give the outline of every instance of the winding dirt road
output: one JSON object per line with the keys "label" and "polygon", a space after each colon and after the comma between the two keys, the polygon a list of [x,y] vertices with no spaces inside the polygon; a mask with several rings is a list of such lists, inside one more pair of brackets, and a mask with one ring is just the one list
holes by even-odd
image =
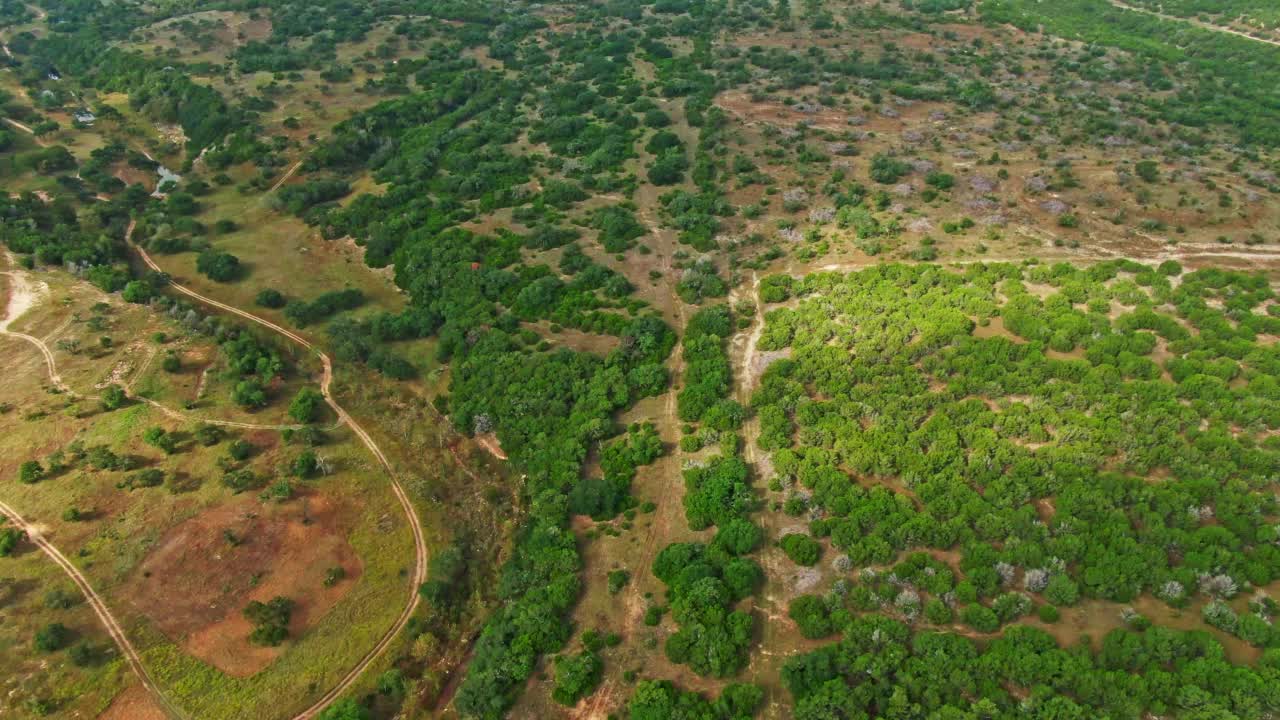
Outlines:
{"label": "winding dirt road", "polygon": [[89,582],[71,562],[53,545],[41,536],[38,529],[29,524],[12,508],[0,501],[0,514],[6,517],[17,527],[26,533],[28,540],[55,562],[75,583],[87,600],[92,610],[101,622],[144,687],[159,703],[164,710],[173,717],[185,719],[187,716],[169,702],[167,698],[158,689],[124,631]]}
{"label": "winding dirt road", "polygon": [[[57,564],[82,592],[94,613],[102,623],[143,686],[170,716],[185,720],[186,716],[160,692],[119,623],[82,573],[51,543],[42,536],[38,528],[31,525],[12,507],[0,500],[0,514],[25,533],[28,540]],[[46,344],[38,338],[8,329],[14,321],[33,306],[40,292],[32,287],[23,273],[6,273],[13,281],[4,317],[0,321],[0,334],[22,338],[39,348],[48,366],[51,380],[55,385],[68,390],[57,374],[53,356]]]}
{"label": "winding dirt road", "polygon": [[[419,518],[385,455],[372,438],[334,398],[331,391],[332,365],[330,358],[303,337],[265,319],[204,296],[176,283],[169,283],[172,288],[206,305],[223,310],[265,327],[316,353],[323,366],[321,393],[341,422],[350,427],[387,473],[392,489],[410,524],[415,546],[415,569],[408,602],[401,614],[376,645],[368,651],[343,679],[306,710],[294,716],[293,720],[310,720],[334,702],[353,685],[368,667],[383,654],[408,622],[421,600],[416,588],[425,581],[427,568],[427,546]],[[119,623],[87,580],[65,556],[7,504],[0,502],[0,513],[26,533],[30,541],[55,562],[77,585],[144,687],[170,716],[184,720],[188,717],[159,690]],[[63,382],[57,371],[55,358],[46,343],[38,337],[8,329],[11,323],[32,306],[38,293],[30,287],[23,273],[8,272],[14,283],[6,316],[0,320],[0,334],[21,338],[38,348],[45,360],[51,383],[73,396],[82,397]],[[136,224],[131,222],[124,238],[149,267],[158,272],[163,271],[143,249],[132,242],[132,234]],[[254,429],[267,428],[277,429],[291,426],[268,426],[217,420],[202,420],[213,424]],[[194,419],[146,398],[136,398],[168,414],[187,419]]]}
{"label": "winding dirt road", "polygon": [[[26,308],[16,307],[11,303],[7,316],[0,323],[0,334],[21,339],[36,347],[41,354],[46,364],[50,383],[64,394],[76,399],[97,400],[98,396],[80,393],[68,385],[61,377],[58,371],[55,357],[48,345],[43,339],[24,333],[10,329],[11,323]],[[264,424],[206,418],[176,410],[154,400],[134,394],[131,383],[126,383],[123,388],[130,399],[150,405],[167,416],[182,421],[251,430],[273,430],[300,429],[302,425],[292,424]],[[24,274],[13,272],[2,272],[13,280],[15,290],[21,287],[26,282]],[[145,370],[145,365],[134,374],[135,378]],[[342,424],[340,419],[331,429],[335,429]]]}
{"label": "winding dirt road", "polygon": [[1149,15],[1168,21],[1185,23],[1205,30],[1232,35],[1249,40],[1274,46],[1280,47],[1280,41],[1257,37],[1236,29],[1202,21],[1196,18],[1179,17],[1144,8],[1133,6],[1117,0],[1108,0],[1116,8]]}
{"label": "winding dirt road", "polygon": [[[347,412],[334,398],[331,391],[332,365],[329,356],[303,337],[266,319],[202,295],[172,281],[168,287],[205,305],[222,310],[267,328],[313,352],[319,357],[323,368],[321,391],[325,400],[341,421],[350,427],[387,473],[392,489],[410,524],[415,544],[415,570],[408,603],[398,619],[382,638],[339,683],[308,709],[295,716],[292,720],[308,720],[316,716],[348,690],[370,664],[384,652],[407,623],[421,600],[416,588],[426,579],[427,561],[427,548],[424,534],[418,516],[385,455],[373,439]],[[141,258],[148,267],[157,272],[164,272],[143,249],[131,240],[137,221],[131,221],[125,233],[126,242]]]}

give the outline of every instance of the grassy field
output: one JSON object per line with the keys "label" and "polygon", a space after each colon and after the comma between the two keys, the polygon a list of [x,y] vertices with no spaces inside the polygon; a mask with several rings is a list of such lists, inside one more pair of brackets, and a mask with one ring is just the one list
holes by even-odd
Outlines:
{"label": "grassy field", "polygon": [[[289,479],[289,463],[305,448],[285,443],[275,430],[231,430],[209,448],[194,440],[198,417],[226,416],[256,424],[281,419],[270,411],[236,417],[228,403],[196,404],[187,422],[138,401],[104,412],[94,400],[50,391],[44,361],[30,344],[15,338],[2,338],[4,361],[20,372],[3,389],[3,447],[6,502],[47,530],[43,533],[78,564],[120,617],[166,692],[195,717],[262,717],[261,697],[286,698],[274,710],[282,718],[325,692],[373,645],[399,613],[414,555],[408,528],[380,472],[359,442],[344,428],[327,430],[328,441],[316,450],[334,469],[319,479]],[[111,348],[53,352],[63,381],[81,395],[92,395],[104,378],[128,383],[154,332],[177,327],[143,308],[111,302],[94,310],[101,297],[65,275],[50,273],[31,278],[47,285],[42,301],[13,326],[51,344],[80,337],[89,323],[101,328],[89,334],[112,337]],[[248,625],[239,615],[246,597],[266,601],[280,593],[297,603],[291,637],[280,649],[257,649],[247,642]],[[164,485],[130,490],[118,486],[132,473],[95,469],[86,461],[74,461],[76,445],[89,450],[101,445],[143,467],[164,472]],[[238,495],[218,480],[228,443],[238,436],[256,448],[247,463],[231,463],[251,470],[273,494],[258,497],[257,489]],[[46,466],[59,450],[68,466],[31,485],[16,482],[18,464],[34,458]],[[137,387],[159,400],[171,400],[171,379],[146,370]],[[141,441],[143,429],[161,427],[178,440],[175,453],[167,455]],[[128,677],[117,677],[76,703],[106,705]],[[177,335],[166,340],[194,354],[217,355],[205,340]],[[198,553],[200,547],[217,557],[213,566],[175,562],[166,552]],[[33,602],[60,578],[47,570],[37,591],[21,593],[20,602]],[[29,693],[77,687],[58,675],[55,684],[30,687]],[[343,578],[326,587],[327,569],[342,566]],[[189,606],[193,595],[212,603],[205,613]],[[28,550],[22,556],[23,567],[38,563],[39,556]],[[88,635],[94,628],[76,618],[77,630]],[[48,613],[36,613],[30,622],[44,621]],[[277,414],[288,396],[274,402]]]}

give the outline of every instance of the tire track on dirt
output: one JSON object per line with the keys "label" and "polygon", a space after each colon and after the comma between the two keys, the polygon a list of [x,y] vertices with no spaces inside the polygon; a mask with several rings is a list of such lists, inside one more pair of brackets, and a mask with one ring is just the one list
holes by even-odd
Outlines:
{"label": "tire track on dirt", "polygon": [[[415,570],[410,589],[410,599],[400,616],[383,637],[338,684],[307,709],[295,716],[292,720],[308,720],[316,716],[348,690],[371,664],[384,653],[407,623],[419,605],[420,599],[417,588],[426,578],[427,556],[425,536],[417,514],[386,456],[374,440],[347,412],[334,398],[331,389],[333,372],[330,357],[303,337],[264,318],[205,296],[171,281],[168,287],[205,305],[222,310],[267,328],[315,353],[322,363],[323,371],[321,391],[326,402],[336,414],[358,437],[383,468],[388,476],[393,493],[401,505],[412,531],[415,545]],[[164,272],[146,252],[131,239],[137,221],[131,221],[125,233],[125,241],[141,258],[148,267],[157,272]]]}
{"label": "tire track on dirt", "polygon": [[269,193],[277,190],[299,169],[303,161],[299,160],[286,171],[272,186],[268,191]]}

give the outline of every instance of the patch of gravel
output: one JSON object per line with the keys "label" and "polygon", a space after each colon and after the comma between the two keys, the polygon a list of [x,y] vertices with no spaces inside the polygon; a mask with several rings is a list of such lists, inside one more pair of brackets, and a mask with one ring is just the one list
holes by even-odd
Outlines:
{"label": "patch of gravel", "polygon": [[890,191],[895,195],[901,197],[909,197],[915,194],[916,190],[915,186],[909,182],[896,184]]}
{"label": "patch of gravel", "polygon": [[938,166],[935,162],[925,159],[916,159],[909,162],[914,172],[920,174],[927,174],[936,170]]}
{"label": "patch of gravel", "polygon": [[1037,176],[1029,176],[1024,181],[1024,191],[1031,193],[1040,193],[1045,192],[1048,188],[1048,183],[1043,177]]}
{"label": "patch of gravel", "polygon": [[932,231],[934,227],[931,221],[925,217],[921,217],[911,220],[907,225],[907,229],[912,232],[919,233],[927,233]]}
{"label": "patch of gravel", "polygon": [[971,175],[968,179],[968,185],[971,190],[978,193],[989,193],[995,191],[998,186],[998,182],[994,179],[983,175]]}
{"label": "patch of gravel", "polygon": [[1056,199],[1049,199],[1040,203],[1040,208],[1045,211],[1054,216],[1058,216],[1064,214],[1069,211],[1070,207],[1063,201]]}
{"label": "patch of gravel", "polygon": [[815,568],[802,568],[792,573],[789,579],[789,583],[793,592],[798,593],[805,593],[813,589],[820,583],[823,577],[823,572]]}

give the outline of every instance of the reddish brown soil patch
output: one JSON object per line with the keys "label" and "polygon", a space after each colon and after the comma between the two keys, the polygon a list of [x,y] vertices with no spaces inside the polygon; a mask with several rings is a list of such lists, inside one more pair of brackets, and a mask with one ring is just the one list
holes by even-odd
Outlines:
{"label": "reddish brown soil patch", "polygon": [[[329,498],[311,494],[283,505],[267,504],[248,497],[206,511],[168,531],[136,571],[126,596],[183,650],[233,676],[246,677],[264,669],[282,652],[282,648],[257,647],[247,641],[252,628],[241,612],[249,600],[267,601],[276,596],[287,596],[296,603],[289,634],[296,639],[340,600],[362,571],[362,564],[346,540],[349,522]],[[341,566],[347,577],[330,588],[323,585],[327,570]]]}
{"label": "reddish brown soil patch", "polygon": [[168,716],[156,704],[149,693],[140,685],[133,685],[117,695],[110,706],[96,720],[168,720]]}

